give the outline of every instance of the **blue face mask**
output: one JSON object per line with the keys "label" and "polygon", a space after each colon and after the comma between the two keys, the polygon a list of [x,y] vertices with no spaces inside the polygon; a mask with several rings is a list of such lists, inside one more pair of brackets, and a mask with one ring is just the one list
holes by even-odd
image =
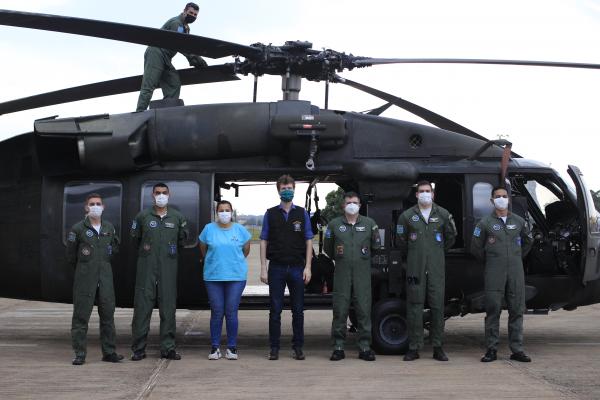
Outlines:
{"label": "blue face mask", "polygon": [[284,202],[291,202],[294,196],[294,190],[292,189],[284,189],[279,193],[280,195],[280,199]]}

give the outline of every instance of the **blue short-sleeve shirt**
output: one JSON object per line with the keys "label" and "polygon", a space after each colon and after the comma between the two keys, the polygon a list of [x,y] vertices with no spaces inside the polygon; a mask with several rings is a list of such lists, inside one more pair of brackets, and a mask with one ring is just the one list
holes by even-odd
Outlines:
{"label": "blue short-sleeve shirt", "polygon": [[215,221],[206,225],[199,236],[199,240],[209,246],[204,261],[204,280],[209,281],[243,281],[247,279],[248,265],[243,253],[243,246],[250,240],[251,236],[247,229],[243,226],[237,223],[233,223],[230,228],[222,228]]}

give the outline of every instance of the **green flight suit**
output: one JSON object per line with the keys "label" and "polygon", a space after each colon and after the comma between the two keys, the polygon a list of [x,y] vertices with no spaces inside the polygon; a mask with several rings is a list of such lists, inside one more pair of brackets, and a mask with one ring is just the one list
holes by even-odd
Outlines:
{"label": "green flight suit", "polygon": [[161,354],[166,354],[175,348],[177,283],[178,261],[179,250],[183,247],[187,234],[186,226],[187,222],[181,213],[172,208],[168,208],[167,214],[162,218],[156,214],[155,209],[151,207],[139,213],[134,219],[131,229],[131,236],[137,241],[138,251],[132,327],[132,350],[136,352],[145,350],[152,312],[157,300],[159,309],[160,323],[160,344]]}
{"label": "green flight suit", "polygon": [[406,277],[407,319],[409,338],[409,350],[420,350],[423,346],[423,312],[426,295],[431,315],[430,338],[434,347],[442,347],[444,324],[445,288],[445,252],[454,244],[457,232],[452,215],[445,209],[433,203],[429,218],[426,222],[417,204],[402,213],[397,222],[396,229],[398,245],[407,257],[407,264]]}
{"label": "green flight suit", "polygon": [[371,267],[372,249],[380,248],[380,238],[377,224],[371,218],[359,215],[355,225],[349,224],[344,216],[335,218],[328,224],[324,244],[324,250],[335,262],[333,296],[333,307],[332,338],[334,349],[343,350],[346,337],[348,313],[351,302],[356,312],[358,327],[358,344],[361,350],[369,350],[371,343],[371,305],[372,301],[371,288]]}
{"label": "green flight suit", "polygon": [[[181,83],[178,73],[171,61],[177,52],[174,50],[155,47],[148,47],[145,52],[144,57],[144,72],[139,96],[136,111],[141,111],[146,110],[151,100],[153,93],[156,88],[160,87],[163,93],[164,98],[179,98],[180,93]],[[189,26],[185,24],[181,15],[179,15],[168,20],[160,29],[189,34]],[[206,65],[202,59],[195,55],[184,54],[192,66],[200,66],[200,61]]]}
{"label": "green flight suit", "polygon": [[525,291],[524,270],[522,260],[530,250],[533,243],[533,239],[526,222],[520,216],[509,213],[505,222],[494,213],[481,219],[475,228],[471,242],[471,252],[478,258],[485,261],[485,271],[484,275],[486,316],[485,321],[485,335],[487,348],[496,350],[499,342],[499,320],[502,309],[503,298],[506,302],[509,314],[508,329],[510,350],[514,353],[523,352],[523,314],[525,310]]}
{"label": "green flight suit", "polygon": [[97,295],[98,297],[98,312],[100,319],[100,337],[103,356],[115,353],[115,346],[116,334],[114,322],[115,300],[111,262],[112,255],[118,252],[119,240],[114,227],[109,221],[102,220],[99,234],[92,226],[87,216],[83,221],[76,223],[69,232],[67,238],[67,259],[75,268],[73,291],[73,310],[71,334],[72,338],[72,346],[76,356],[86,357],[88,323]]}

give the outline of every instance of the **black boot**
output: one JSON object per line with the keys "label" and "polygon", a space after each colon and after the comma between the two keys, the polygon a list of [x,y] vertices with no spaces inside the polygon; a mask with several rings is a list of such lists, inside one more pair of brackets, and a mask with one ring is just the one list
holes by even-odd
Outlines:
{"label": "black boot", "polygon": [[511,354],[510,359],[513,360],[520,362],[531,362],[531,358],[521,351],[522,352],[519,352]]}
{"label": "black boot", "polygon": [[330,358],[331,361],[339,361],[345,358],[345,354],[344,350],[339,349],[335,349],[337,350],[334,350]]}
{"label": "black boot", "polygon": [[358,358],[367,361],[375,361],[376,359],[375,353],[370,349],[366,350],[360,350],[359,353]]}
{"label": "black boot", "polygon": [[85,362],[85,356],[81,355],[76,355],[76,356],[72,361],[72,365],[83,365]]}
{"label": "black boot", "polygon": [[102,361],[106,362],[110,362],[115,363],[120,362],[124,358],[123,356],[116,353],[112,353],[112,354],[105,355],[102,357]]}
{"label": "black boot", "polygon": [[413,361],[420,358],[418,351],[419,350],[408,350],[403,359],[405,361]]}
{"label": "black boot", "polygon": [[166,353],[161,353],[161,358],[163,358],[171,360],[181,360],[181,355],[178,353],[173,349],[171,349],[165,354]]}
{"label": "black boot", "polygon": [[481,362],[491,362],[497,360],[497,352],[495,349],[491,349],[491,348],[486,351],[485,355],[481,358]]}
{"label": "black boot", "polygon": [[276,348],[271,348],[271,350],[268,357],[269,360],[278,360],[279,356],[279,350]]}
{"label": "black boot", "polygon": [[448,357],[447,356],[442,348],[443,347],[434,347],[433,350],[433,357],[435,360],[442,361],[448,361]]}
{"label": "black boot", "polygon": [[136,351],[132,354],[131,359],[133,361],[139,361],[145,358],[146,358],[146,352],[143,350],[139,350],[141,351]]}

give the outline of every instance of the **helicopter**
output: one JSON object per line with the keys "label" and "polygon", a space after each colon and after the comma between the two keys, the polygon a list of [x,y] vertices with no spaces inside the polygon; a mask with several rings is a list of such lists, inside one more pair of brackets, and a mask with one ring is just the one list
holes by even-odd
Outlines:
{"label": "helicopter", "polygon": [[[356,56],[330,49],[317,50],[307,41],[290,41],[280,45],[256,43],[248,46],[216,39],[118,23],[53,15],[0,10],[0,25],[47,30],[161,47],[211,58],[234,56],[233,62],[179,71],[183,84],[234,81],[241,75],[254,75],[253,103],[185,105],[179,100],[155,101],[148,111],[35,120],[34,131],[0,142],[2,199],[0,240],[4,261],[0,273],[0,297],[71,303],[73,272],[65,257],[66,236],[71,225],[81,217],[82,202],[91,191],[101,194],[106,204],[106,218],[113,222],[122,239],[122,251],[113,262],[117,307],[132,307],[136,253],[126,229],[139,210],[150,206],[152,185],[164,181],[171,189],[170,203],[187,216],[191,234],[181,255],[178,279],[178,308],[208,309],[196,239],[202,226],[213,220],[215,200],[234,182],[272,181],[285,172],[309,184],[308,199],[319,183],[328,182],[362,194],[363,213],[377,221],[383,246],[372,254],[373,346],[380,353],[395,354],[405,352],[408,341],[405,314],[405,279],[402,253],[395,245],[395,222],[401,212],[415,203],[413,183],[424,178],[435,183],[436,202],[453,213],[459,236],[446,258],[446,317],[483,312],[483,265],[469,253],[470,238],[477,220],[491,212],[490,194],[492,187],[503,183],[510,191],[513,212],[527,219],[536,241],[525,262],[527,309],[539,313],[600,303],[600,217],[579,168],[569,166],[570,183],[548,165],[519,156],[506,139],[491,140],[439,114],[394,95],[342,77],[343,71],[385,64],[418,63],[519,65],[598,69],[598,64],[534,61],[471,59],[387,59]],[[140,75],[75,87],[0,103],[0,114],[139,90]],[[354,88],[383,100],[385,105],[364,113],[328,109],[329,85],[334,83]],[[258,78],[263,75],[281,76],[283,100],[257,103]],[[325,83],[325,105],[323,109],[298,98],[303,79]],[[413,113],[434,126],[382,117],[381,113],[393,105]],[[331,305],[331,294],[306,293],[306,309],[328,309]],[[241,308],[267,309],[268,296],[243,296]]]}

